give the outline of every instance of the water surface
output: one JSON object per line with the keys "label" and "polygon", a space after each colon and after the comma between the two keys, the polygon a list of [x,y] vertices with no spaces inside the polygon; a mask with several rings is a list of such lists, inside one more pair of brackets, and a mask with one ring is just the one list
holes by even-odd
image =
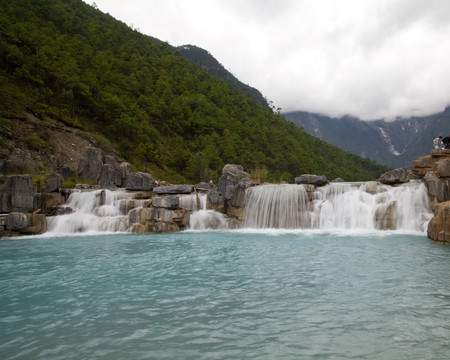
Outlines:
{"label": "water surface", "polygon": [[433,244],[423,236],[377,233],[358,235],[306,232],[189,232],[155,235],[136,235],[126,234],[74,237],[46,237],[0,241],[0,359],[350,359],[446,359],[450,357],[450,247]]}

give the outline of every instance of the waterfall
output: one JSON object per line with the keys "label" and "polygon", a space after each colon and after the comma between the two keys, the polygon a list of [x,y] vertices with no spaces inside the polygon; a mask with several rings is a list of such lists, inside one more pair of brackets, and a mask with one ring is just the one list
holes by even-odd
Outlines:
{"label": "waterfall", "polygon": [[223,214],[213,210],[207,209],[207,193],[197,193],[188,195],[180,196],[180,207],[193,210],[191,215],[188,228],[191,230],[207,230],[228,229],[228,224],[227,217]]}
{"label": "waterfall", "polygon": [[92,232],[112,232],[127,231],[129,227],[128,217],[120,209],[120,200],[133,198],[133,194],[128,193],[121,191],[98,190],[96,191],[85,191],[73,192],[69,197],[65,206],[70,208],[74,211],[71,213],[54,217],[48,217],[48,232],[55,234],[81,233]]}
{"label": "waterfall", "polygon": [[398,230],[420,232],[425,232],[432,214],[428,204],[425,186],[419,182],[412,182],[396,187],[369,182],[360,184],[343,183],[331,184],[318,188],[312,193],[308,194],[302,185],[263,185],[247,189],[246,198],[246,212],[244,226],[249,228],[308,229],[318,229],[331,230],[335,229],[368,230]]}
{"label": "waterfall", "polygon": [[279,228],[294,229],[301,228],[304,221],[304,213],[306,208],[307,198],[307,193],[303,186],[293,185],[265,185],[249,188],[246,193],[246,209],[244,227],[253,228]]}

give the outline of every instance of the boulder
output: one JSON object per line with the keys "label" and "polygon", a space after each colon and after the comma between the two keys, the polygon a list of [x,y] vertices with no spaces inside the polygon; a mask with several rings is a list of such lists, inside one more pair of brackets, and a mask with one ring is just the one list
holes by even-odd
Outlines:
{"label": "boulder", "polygon": [[122,187],[125,186],[125,182],[128,175],[131,171],[131,168],[129,163],[127,162],[123,162],[119,164],[118,170],[121,175],[122,181],[121,180],[121,185]]}
{"label": "boulder", "polygon": [[295,178],[295,183],[298,184],[311,184],[315,186],[322,186],[327,184],[327,180],[326,176],[322,175],[320,175],[304,174],[300,176]]}
{"label": "boulder", "polygon": [[103,165],[103,161],[102,150],[97,148],[91,147],[86,147],[84,150],[79,162],[77,174],[79,178],[92,181],[97,184],[102,172]]}
{"label": "boulder", "polygon": [[207,197],[209,203],[209,207],[214,210],[220,212],[224,212],[225,208],[225,203],[224,198],[219,192],[215,190],[212,190],[208,192]]}
{"label": "boulder", "polygon": [[64,179],[62,174],[56,172],[54,173],[50,173],[45,180],[45,185],[43,191],[43,192],[47,193],[58,192],[59,190],[63,185],[63,183]]}
{"label": "boulder", "polygon": [[242,166],[241,165],[231,164],[226,164],[222,170],[222,175],[230,174],[236,177],[237,177],[238,180],[240,180],[244,178],[250,178],[249,174],[244,171]]}
{"label": "boulder", "polygon": [[378,180],[379,181],[384,184],[390,185],[394,185],[409,182],[410,178],[409,172],[407,168],[405,167],[401,167],[403,168],[399,168],[392,170],[391,170],[382,174]]}
{"label": "boulder", "polygon": [[125,187],[127,190],[142,191],[147,191],[152,190],[155,186],[155,180],[151,174],[140,172],[129,172],[125,180]]}
{"label": "boulder", "polygon": [[437,173],[434,171],[429,171],[422,180],[426,186],[430,208],[434,210],[437,204],[441,202],[450,201],[450,179],[445,180],[438,177]]}
{"label": "boulder", "polygon": [[116,187],[121,185],[122,181],[122,177],[119,171],[111,164],[103,164],[102,169],[101,175],[99,179],[98,183],[101,188],[108,189],[115,189]]}
{"label": "boulder", "polygon": [[247,179],[251,181],[248,173],[244,172],[242,165],[228,164],[224,166],[222,171],[222,175],[219,180],[219,184],[218,189],[226,201],[231,201],[237,185],[242,179]]}
{"label": "boulder", "polygon": [[41,234],[47,231],[47,225],[46,218],[44,214],[35,214],[25,213],[13,212],[8,215],[6,222],[6,230],[13,232],[17,232],[21,234],[26,234],[30,235],[35,234]]}
{"label": "boulder", "polygon": [[7,176],[5,182],[0,188],[0,212],[6,213],[11,212],[28,212],[32,211],[34,207],[37,188],[36,184],[34,184],[30,175],[14,175],[10,176]]}
{"label": "boulder", "polygon": [[152,203],[154,207],[158,208],[175,209],[179,208],[179,198],[175,196],[166,196],[162,197],[155,197],[152,199]]}
{"label": "boulder", "polygon": [[450,178],[450,158],[443,158],[436,162],[436,171],[437,175],[441,178]]}
{"label": "boulder", "polygon": [[72,177],[74,177],[76,176],[76,172],[69,167],[70,166],[66,166],[61,168],[60,172],[63,177],[64,180],[66,180]]}
{"label": "boulder", "polygon": [[194,186],[192,185],[175,185],[171,186],[162,186],[154,187],[152,191],[156,194],[189,194],[193,192],[194,190]]}
{"label": "boulder", "polygon": [[62,206],[65,202],[65,197],[58,193],[38,193],[36,196],[36,209],[40,209],[40,213],[48,216],[53,215],[58,212],[58,208]]}
{"label": "boulder", "polygon": [[435,215],[428,224],[427,235],[429,240],[440,243],[446,244],[450,244],[450,201],[440,203],[436,206],[435,211]]}
{"label": "boulder", "polygon": [[377,229],[384,230],[395,230],[397,225],[397,201],[391,201],[393,202],[383,204],[378,207],[375,212],[375,222]]}
{"label": "boulder", "polygon": [[232,197],[230,201],[231,206],[239,208],[241,208],[245,207],[245,195],[246,189],[252,186],[253,186],[253,182],[248,178],[242,178],[237,185],[236,185],[232,194]]}

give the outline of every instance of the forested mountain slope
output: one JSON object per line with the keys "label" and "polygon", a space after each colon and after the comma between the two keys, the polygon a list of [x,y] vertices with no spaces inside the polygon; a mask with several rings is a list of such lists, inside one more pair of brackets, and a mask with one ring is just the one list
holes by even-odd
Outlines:
{"label": "forested mountain slope", "polygon": [[[21,134],[13,131],[15,120],[28,121],[24,113],[32,113],[36,119],[50,123],[55,119],[111,144],[125,160],[129,161],[136,170],[147,170],[157,178],[174,182],[195,182],[217,178],[226,163],[240,163],[246,171],[267,175],[264,180],[291,180],[302,173],[324,174],[330,178],[341,177],[347,180],[376,179],[386,168],[343,151],[307,134],[261,105],[172,51],[168,45],[140,33],[80,0],[0,0],[0,95],[2,99],[0,103],[0,155],[4,160],[18,145]],[[21,142],[21,146],[38,147],[40,156],[51,156],[55,146],[45,137],[37,134]],[[52,171],[41,167],[35,171]]]}
{"label": "forested mountain slope", "polygon": [[318,114],[303,112],[294,112],[282,114],[284,117],[308,133],[340,148],[365,158],[369,158],[381,164],[391,167],[410,167],[413,160],[423,155],[428,155],[432,148],[432,140],[440,135],[445,136],[450,135],[450,108],[447,108],[444,112],[422,117],[404,118],[389,122],[381,120],[373,121],[363,121],[353,117],[332,118]]}
{"label": "forested mountain slope", "polygon": [[207,51],[194,45],[184,45],[175,48],[183,57],[199,66],[212,75],[228,82],[234,88],[253,99],[260,104],[268,108],[269,105],[261,93],[256,89],[239,81],[236,77],[223,67],[224,66]]}

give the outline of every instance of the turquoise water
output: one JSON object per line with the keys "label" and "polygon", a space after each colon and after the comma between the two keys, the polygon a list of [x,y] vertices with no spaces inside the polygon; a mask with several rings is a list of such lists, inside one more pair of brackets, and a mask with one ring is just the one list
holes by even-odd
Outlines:
{"label": "turquoise water", "polygon": [[391,359],[450,359],[450,248],[428,242],[425,236],[375,234],[360,236],[313,233],[182,232],[158,235],[112,235],[59,238],[55,237],[6,240],[0,241],[0,359]]}

